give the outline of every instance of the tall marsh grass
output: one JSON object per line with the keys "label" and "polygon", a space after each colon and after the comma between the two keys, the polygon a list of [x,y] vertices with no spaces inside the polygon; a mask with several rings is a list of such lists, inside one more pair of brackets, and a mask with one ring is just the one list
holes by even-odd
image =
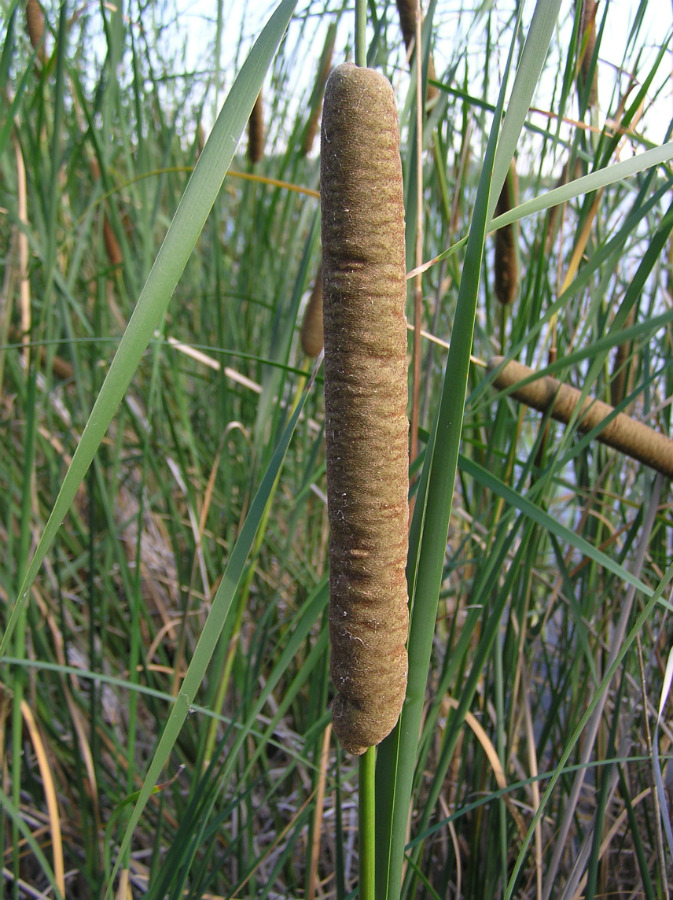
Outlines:
{"label": "tall marsh grass", "polygon": [[[327,546],[322,369],[305,358],[299,341],[303,313],[320,260],[317,148],[303,153],[327,46],[336,65],[355,52],[352,5],[296,0],[268,4],[261,29],[230,28],[234,4],[218,3],[196,62],[183,48],[185,16],[170,5],[43,5],[45,30],[38,42],[27,30],[25,5],[3,0],[0,66],[0,621],[0,818],[5,897],[342,898],[358,895],[358,766],[332,738],[327,624]],[[587,432],[575,416],[566,425],[520,404],[484,365],[494,356],[515,360],[670,436],[672,303],[671,28],[663,10],[652,33],[647,2],[598,4],[592,40],[583,32],[581,3],[443,5],[432,0],[422,11],[421,51],[409,62],[394,2],[367,5],[366,61],[392,80],[400,116],[405,189],[409,324],[422,335],[410,368],[415,442],[411,470],[409,686],[400,724],[376,751],[376,898],[668,897],[673,870],[668,793],[672,735],[668,710],[672,518],[669,480],[597,440],[601,422]],[[493,228],[517,221],[518,286],[507,307],[496,301]],[[265,156],[252,167],[246,157],[245,125],[264,88]],[[513,156],[519,176],[518,206],[491,222]],[[439,93],[418,116],[429,73]],[[370,839],[374,809],[360,818]]]}

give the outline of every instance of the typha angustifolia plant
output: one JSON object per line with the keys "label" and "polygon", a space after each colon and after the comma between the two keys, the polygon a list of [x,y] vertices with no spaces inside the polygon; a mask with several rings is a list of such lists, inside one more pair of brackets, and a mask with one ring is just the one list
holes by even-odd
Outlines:
{"label": "typha angustifolia plant", "polygon": [[[462,887],[454,892],[468,900],[486,896],[502,896],[519,851],[526,860],[509,896],[518,897],[528,887],[534,892],[537,852],[522,850],[525,830],[542,801],[535,802],[534,787],[540,785],[540,796],[549,780],[546,750],[562,749],[574,729],[596,683],[587,665],[563,662],[579,649],[579,640],[565,631],[559,653],[544,643],[546,626],[542,622],[536,634],[531,631],[548,608],[554,617],[566,615],[571,619],[567,602],[576,598],[584,614],[592,605],[607,627],[604,632],[593,632],[596,619],[587,617],[590,627],[581,650],[590,665],[595,657],[599,673],[605,668],[600,664],[607,629],[619,613],[621,571],[613,579],[606,571],[603,559],[591,555],[593,548],[607,550],[614,563],[628,565],[631,555],[625,528],[637,535],[639,489],[648,479],[647,467],[629,461],[627,470],[619,470],[621,455],[589,439],[574,439],[574,431],[551,424],[559,439],[547,457],[552,460],[548,472],[538,472],[531,449],[534,445],[537,416],[528,412],[524,416],[520,406],[510,399],[496,399],[485,376],[478,370],[469,371],[467,410],[462,425],[465,436],[458,483],[448,465],[451,454],[445,450],[462,426],[457,401],[450,408],[448,395],[441,406],[452,415],[438,416],[434,449],[427,443],[446,357],[446,346],[435,354],[434,372],[426,376],[433,389],[429,391],[428,414],[420,416],[418,469],[432,457],[432,487],[422,490],[419,484],[418,502],[423,515],[416,526],[410,555],[412,629],[408,699],[403,708],[403,724],[377,748],[377,769],[382,766],[379,780],[381,804],[406,793],[406,809],[401,802],[395,819],[395,837],[386,828],[385,808],[379,816],[383,844],[392,844],[409,861],[404,897],[430,896],[432,891],[443,897],[453,881],[451,836],[456,836],[455,856],[463,871]],[[222,595],[213,598],[224,568],[240,533],[240,544],[226,572],[224,589],[230,598],[237,564],[250,529],[243,525],[257,479],[248,475],[252,454],[259,460],[258,471],[264,469],[280,431],[291,417],[292,378],[309,375],[304,360],[297,367],[286,362],[292,359],[292,350],[273,357],[281,366],[283,390],[251,393],[248,387],[233,387],[227,371],[242,371],[259,384],[261,375],[270,370],[264,347],[276,348],[278,331],[271,335],[268,327],[273,316],[294,338],[296,311],[301,309],[301,296],[314,272],[313,257],[316,244],[305,239],[307,224],[316,222],[316,199],[308,196],[300,204],[283,188],[263,187],[279,214],[277,227],[258,203],[253,211],[242,198],[238,181],[228,179],[217,205],[210,239],[207,230],[195,247],[196,267],[188,265],[166,321],[170,335],[200,347],[202,354],[214,349],[217,354],[210,362],[220,361],[220,367],[207,369],[195,357],[177,356],[171,345],[157,335],[145,359],[152,357],[153,396],[159,401],[153,409],[167,413],[152,417],[151,431],[138,442],[138,451],[128,456],[129,443],[136,442],[125,406],[121,408],[117,447],[106,442],[102,463],[128,462],[129,472],[135,474],[138,460],[146,467],[152,509],[174,532],[180,568],[187,578],[169,582],[169,571],[164,584],[176,584],[185,600],[168,606],[170,617],[157,617],[157,608],[138,592],[137,604],[131,607],[132,590],[111,596],[104,580],[96,583],[103,605],[112,616],[102,620],[89,615],[80,601],[81,593],[69,591],[68,572],[87,564],[79,534],[72,529],[73,520],[67,515],[63,524],[66,539],[53,561],[59,563],[67,590],[61,592],[66,619],[74,612],[84,637],[91,621],[94,639],[97,625],[109,621],[112,627],[107,632],[101,630],[100,668],[94,655],[90,668],[106,677],[107,674],[122,676],[122,699],[138,697],[137,728],[132,723],[124,730],[129,735],[129,745],[120,747],[126,771],[107,755],[109,744],[104,749],[104,766],[93,747],[93,770],[99,787],[93,784],[93,797],[99,796],[105,818],[111,801],[125,804],[121,808],[122,819],[133,804],[124,801],[124,792],[133,793],[144,778],[152,742],[158,739],[166,722],[167,729],[176,726],[171,711],[174,702],[182,709],[190,700],[198,661],[182,691],[181,683],[212,603],[216,618],[203,631],[205,642],[217,631]],[[147,900],[180,893],[185,880],[219,896],[252,896],[271,889],[279,897],[319,897],[321,883],[323,890],[343,897],[355,886],[347,869],[340,882],[339,863],[332,849],[340,840],[354,842],[358,758],[336,750],[333,742],[325,763],[313,749],[329,730],[327,613],[326,613],[326,506],[324,504],[323,402],[315,389],[297,426],[266,528],[263,516],[257,533],[267,531],[262,546],[253,540],[241,585],[229,607],[237,612],[226,616],[218,647],[227,648],[242,640],[232,653],[230,685],[221,705],[217,701],[216,683],[223,669],[214,654],[202,686],[160,778],[159,790],[150,797],[148,809],[135,826],[133,850],[154,846],[154,860],[171,862],[154,869]],[[532,273],[538,255],[530,252],[543,227],[537,213],[523,213],[526,238],[521,245],[526,304],[518,303],[511,316],[510,354],[532,366],[544,358],[549,343],[548,312],[554,303],[564,316],[559,316],[558,357],[563,361],[564,353],[582,351],[593,353],[593,341],[606,335],[622,294],[631,277],[633,250],[638,254],[642,245],[636,231],[620,215],[625,195],[631,201],[641,189],[642,179],[638,176],[609,191],[617,221],[606,228],[592,229],[592,237],[581,256],[574,296],[572,287],[562,301],[553,289],[554,273],[565,269],[567,243],[558,242],[553,261],[541,268],[541,280],[551,291],[538,288]],[[437,300],[437,323],[428,329],[447,344],[457,342],[446,382],[447,393],[462,390],[461,372],[455,368],[456,352],[464,349],[470,337],[464,312],[453,325],[459,284],[462,287],[461,304],[468,295],[469,281],[475,284],[474,245],[467,260],[453,242],[467,236],[470,215],[475,204],[478,171],[484,161],[487,134],[494,112],[474,105],[487,94],[470,90],[474,86],[475,66],[465,73],[464,87],[457,102],[452,92],[456,86],[447,81],[447,94],[451,100],[439,134],[442,144],[434,162],[423,153],[423,198],[426,226],[421,260],[427,260],[449,247],[452,283]],[[658,405],[671,392],[663,393],[663,380],[651,368],[668,340],[668,323],[661,322],[659,331],[650,330],[649,318],[659,313],[658,295],[649,286],[658,287],[657,271],[653,269],[645,284],[633,329],[619,319],[611,332],[610,352],[617,348],[617,339],[633,341],[632,358],[637,361],[634,392],[644,385],[645,398],[635,393],[636,417],[664,430],[667,426],[667,410],[659,411]],[[184,156],[163,156],[163,131],[151,130],[146,148],[153,148],[147,155],[121,156],[113,142],[105,163],[125,184],[131,178],[135,184],[123,188],[136,226],[143,216],[156,221],[158,242],[175,209],[165,193],[152,203],[152,192],[142,202],[144,190],[155,182],[154,170],[175,163],[177,166],[193,165],[192,147],[186,160]],[[540,660],[539,649],[550,653],[553,665],[559,664],[562,681],[565,673],[581,683],[571,697],[559,689],[560,713],[548,715],[543,703],[531,709],[538,729],[550,731],[556,736],[546,745],[535,740],[533,752],[537,752],[541,780],[519,787],[518,780],[537,774],[527,765],[524,728],[520,727],[521,702],[534,704],[541,693],[543,702],[550,681]],[[475,130],[470,131],[475,162],[460,180],[464,214],[450,233],[443,224],[444,213],[437,202],[437,178],[450,170],[451,155],[456,152],[455,125],[463,108]],[[518,158],[526,161],[526,200],[537,191],[544,193],[552,168],[559,167],[571,149],[552,139],[557,136],[563,141],[569,130],[563,122],[557,135],[527,131],[517,146]],[[580,533],[589,536],[581,521],[583,499],[597,482],[593,479],[602,466],[609,464],[610,473],[629,476],[627,493],[610,490],[610,500],[592,508],[588,523],[605,521],[610,529],[596,532],[591,548],[579,548],[570,559],[568,532],[579,523]],[[46,696],[45,707],[52,694],[42,690],[69,681],[76,692],[78,682],[86,693],[79,693],[85,701],[97,691],[84,670],[71,675],[58,671],[49,685],[49,673],[42,671],[43,637],[36,628],[43,624],[58,626],[57,618],[47,612],[47,619],[35,605],[28,620],[29,648],[40,668],[33,670],[39,690],[34,694]],[[414,117],[406,112],[404,96],[407,76],[392,67],[401,54],[398,16],[388,16],[383,50],[377,50],[375,65],[401,87],[397,95],[403,136],[408,135]],[[301,104],[303,85],[284,164],[270,155],[264,164],[267,175],[287,176],[294,165],[300,179],[316,176],[313,160],[304,161],[299,156],[300,137],[309,112]],[[478,717],[487,735],[497,745],[509,793],[501,797],[492,792],[502,785],[491,777],[490,765],[474,765],[475,759],[486,758],[471,735],[468,716],[449,704],[450,699]],[[540,848],[540,866],[545,866],[553,848],[547,843],[557,839],[553,832],[560,805],[565,801],[564,772],[540,819],[543,841]],[[70,287],[82,287],[81,295],[66,296],[60,312],[54,306],[45,307],[49,320],[60,324],[70,307],[86,326],[91,307],[89,282],[75,276],[70,279]],[[84,420],[74,417],[72,430],[63,429],[62,440],[66,442],[64,459],[47,456],[55,431],[43,429],[39,418],[35,420],[42,431],[36,436],[48,467],[57,473],[58,481]],[[315,586],[320,585],[319,617],[311,620],[307,637],[295,657],[293,639],[293,617]],[[51,704],[59,729],[53,728],[58,796],[69,797],[70,784],[64,792],[59,786],[59,772],[73,773],[67,759],[78,751],[73,739],[63,749],[58,748],[58,735],[68,734],[68,721],[63,729],[61,704]],[[68,157],[69,183],[62,185],[62,199],[72,203],[77,220],[85,222],[86,198],[83,205],[73,189],[78,179],[87,185],[84,157]],[[11,779],[19,787],[24,811],[27,796],[34,806],[39,793],[39,779],[31,778],[29,754],[19,752],[20,777]],[[438,512],[435,493],[456,486],[449,551]],[[497,351],[497,324],[480,318],[474,353],[486,357]],[[566,118],[573,118],[575,49],[567,50],[566,76],[564,78],[568,107],[559,93],[560,105],[552,108]],[[133,632],[123,618],[125,612],[136,610],[145,624],[138,642],[139,656],[124,653],[123,641]],[[302,861],[311,845],[311,828],[320,846],[315,869],[318,890],[311,894]],[[578,815],[569,839],[578,847],[594,807],[601,813],[592,783],[582,802],[588,797],[589,815]],[[102,566],[115,558],[114,529],[98,532],[100,540],[91,543]],[[587,395],[608,399],[609,356],[604,355],[599,379],[587,378]],[[639,205],[652,203],[657,190],[671,191],[664,185],[671,175],[666,166],[657,166],[651,191],[632,205],[636,218]],[[313,792],[321,773],[326,787],[323,825],[306,824],[312,818]],[[151,699],[155,714],[150,718],[142,696],[134,691],[148,683],[161,691],[175,679],[175,694]],[[426,623],[432,649],[424,675],[429,676],[427,690],[417,674],[423,670],[418,637],[413,634]],[[658,535],[647,552],[660,559],[670,535],[667,535],[666,508],[657,511]],[[431,307],[435,288],[444,282],[439,268],[429,268],[423,294],[424,311]],[[29,537],[36,525],[40,529],[49,496],[41,492],[39,507],[30,508],[25,519]],[[92,347],[86,330],[76,323],[72,338],[87,338],[87,344],[77,340],[67,346],[75,364],[85,360],[80,348]],[[58,270],[68,275],[74,262],[71,250],[76,246],[68,237],[67,227],[60,232],[67,238],[64,245],[58,236],[59,258],[69,266]],[[276,104],[285,97],[273,72],[266,72],[266,102]],[[170,434],[167,433],[170,425],[178,451],[177,472],[189,493],[183,495],[163,463],[177,460]],[[626,235],[625,266],[612,266],[611,241]],[[31,279],[35,274],[39,283],[44,248],[40,246],[40,235],[33,234],[35,252],[31,255]],[[567,194],[567,227],[575,233],[581,199]],[[76,821],[68,821],[72,848],[65,853],[84,858]],[[186,175],[183,171],[158,176],[162,183],[182,192]],[[245,432],[258,408],[261,438],[248,446]],[[136,397],[148,382],[150,366],[141,366],[130,389]],[[445,49],[453,36],[439,33],[447,21],[435,16],[447,72],[453,67]],[[262,828],[276,843],[266,859],[256,852]],[[22,145],[29,148],[31,121],[24,102],[21,111]],[[259,862],[252,881],[243,886],[232,883],[228,857],[236,856],[236,870],[241,883]],[[109,829],[110,840],[104,841],[113,858],[126,823]],[[305,685],[291,696],[297,681],[306,676],[306,655],[320,659]],[[628,780],[636,786],[629,796],[634,797],[641,787],[631,759],[622,759]],[[597,864],[611,867],[603,853],[605,830],[595,832]],[[90,733],[103,739],[112,734],[98,711]],[[119,104],[109,104],[115,115],[133,108],[126,89],[119,94]],[[520,809],[524,830],[508,814],[505,796],[511,796]],[[158,269],[162,273],[183,247],[182,241],[171,244],[171,255],[163,254]],[[262,78],[250,84],[243,123],[249,116]],[[48,834],[41,838],[39,819],[32,828],[48,860],[51,858]],[[596,785],[610,767],[601,765],[615,754],[596,755]],[[528,663],[539,666],[533,680],[521,682],[521,691],[515,685],[519,673],[525,676]],[[139,323],[147,322],[148,305],[142,300],[132,331],[137,336]],[[436,562],[428,548],[434,534],[438,562],[434,570],[440,574],[432,585],[428,573]],[[412,174],[411,137],[402,146],[403,163]],[[558,520],[556,533],[539,524],[548,510]],[[7,472],[12,453],[5,453],[8,428],[4,432],[0,468]],[[175,774],[175,766],[184,760],[188,766],[180,774],[180,785],[164,786]],[[413,201],[407,207],[407,233],[410,231],[409,246],[416,234],[413,224]],[[286,289],[301,254],[301,275],[294,280],[291,303]],[[589,369],[590,356],[566,365],[583,374]],[[150,252],[142,269],[137,265],[137,277],[148,271],[157,247],[145,244]],[[214,724],[213,752],[198,737]],[[469,42],[476,47],[487,32],[476,23]],[[256,266],[260,277],[245,289],[246,269]],[[245,822],[245,837],[238,845],[230,840],[240,823]],[[145,554],[137,570],[140,585],[146,585],[143,569],[151,562]],[[72,630],[64,633],[74,650],[84,644]],[[117,491],[109,478],[109,494],[105,498],[113,512]],[[92,227],[103,226],[96,206],[88,212]],[[77,375],[77,384],[88,388],[88,370],[86,366]],[[28,38],[16,42],[31,66]],[[533,492],[528,486],[526,465],[538,476]],[[176,644],[176,628],[183,628],[185,635],[184,651]],[[301,506],[300,485],[310,491],[309,506]],[[408,839],[401,829],[401,839],[397,837],[397,822],[410,823]],[[5,674],[13,674],[16,664],[4,658],[3,683]],[[212,154],[212,140],[204,152],[211,165],[221,157]],[[405,773],[413,771],[412,792],[405,792]],[[588,471],[585,480],[575,481],[573,467]],[[0,347],[1,359],[11,362],[12,348]],[[522,660],[513,664],[508,649],[521,650]],[[39,406],[25,402],[25,413],[39,415]],[[256,396],[268,402],[271,414],[266,418]],[[139,81],[137,97],[139,111],[143,112],[143,89]],[[612,841],[628,836],[628,825],[621,826]],[[91,848],[99,840],[100,831],[91,827]],[[269,696],[268,706],[257,716],[258,702]],[[41,604],[44,591],[35,592],[29,602]],[[453,179],[449,178],[446,210],[449,212]],[[216,754],[225,730],[229,729],[222,754]],[[465,809],[472,798],[480,805],[475,813]],[[543,163],[531,152],[531,147],[542,147]],[[485,12],[494,35],[495,12]],[[229,473],[241,458],[241,477]],[[408,246],[407,269],[417,265]],[[95,333],[108,336],[105,318]],[[394,56],[385,59],[385,48],[395,43]],[[653,231],[651,221],[642,221],[642,233]],[[502,498],[500,520],[492,497]],[[249,571],[255,569],[250,591],[245,591]],[[333,800],[340,787],[344,804],[341,807]],[[526,582],[526,552],[530,552],[529,583]],[[158,745],[157,757],[165,759],[165,743]],[[51,333],[56,339],[70,333],[62,328]],[[31,848],[24,846],[21,859],[23,868]],[[561,866],[557,883],[566,879],[567,868]],[[135,229],[146,240],[151,238],[149,229]],[[591,307],[597,311],[595,325],[586,311]],[[650,799],[633,808],[638,817]],[[491,160],[487,162],[487,176],[497,171]],[[475,526],[466,526],[463,512],[468,512]],[[76,140],[65,142],[74,148],[87,148]],[[113,139],[121,133],[116,128],[104,133]],[[651,208],[651,220],[660,213],[656,202]],[[540,549],[525,544],[529,533]],[[323,13],[323,33],[332,11]],[[103,100],[109,98],[108,85],[101,86]],[[216,316],[222,316],[222,331],[214,326]],[[502,552],[495,540],[510,540]],[[626,704],[619,704],[620,729]],[[2,183],[3,197],[8,195],[9,180]],[[189,578],[189,566],[196,563],[195,578]],[[440,598],[435,617],[433,590]],[[63,393],[70,399],[75,391],[69,385]],[[257,235],[271,237],[271,249]],[[36,186],[43,189],[46,182],[34,176]],[[499,647],[503,648],[502,666],[498,670]],[[394,895],[397,884],[389,877],[390,891]],[[118,589],[119,581],[113,574],[109,583]],[[240,639],[236,622],[242,608]],[[102,896],[92,882],[90,895]],[[187,846],[195,847],[193,859],[188,858]],[[105,684],[105,691],[119,692],[114,685]],[[426,806],[433,816],[426,828]],[[249,520],[254,522],[259,506],[256,504]],[[168,815],[175,814],[176,826],[169,824]],[[230,422],[240,422],[240,428],[231,431]],[[610,506],[622,521],[610,518]],[[472,690],[474,679],[479,677],[477,694]],[[199,757],[191,753],[199,739]],[[92,574],[98,574],[95,560],[92,555]],[[498,189],[495,179],[491,190],[495,199]],[[27,89],[30,91],[35,80],[28,76]],[[42,393],[38,380],[37,397],[50,398]],[[133,260],[124,261],[126,269],[133,269]],[[68,288],[59,275],[59,290]],[[252,350],[254,360],[246,361],[245,354]],[[533,5],[522,5],[525,17]],[[189,816],[185,815],[185,800],[189,798]],[[129,300],[136,301],[138,291],[133,290]],[[411,714],[420,707],[420,721]],[[410,749],[410,735],[419,743]],[[84,404],[93,393],[85,389]],[[30,703],[33,698],[29,689],[24,695]],[[505,428],[491,426],[496,418]],[[228,296],[229,285],[239,296]],[[68,67],[76,81],[76,66]],[[101,367],[94,388],[104,375]],[[250,848],[236,853],[243,842]],[[480,858],[479,846],[489,848]],[[545,490],[545,475],[550,480],[549,490]],[[277,860],[278,877],[271,873]],[[508,161],[512,157],[511,149],[502,159]],[[460,735],[453,754],[454,735]],[[520,626],[513,641],[512,627]],[[609,817],[612,800],[604,808]],[[121,242],[124,231],[115,228]],[[513,478],[506,465],[512,461]],[[527,586],[533,603],[528,606]],[[161,436],[163,443],[158,445],[154,436]],[[285,561],[288,578],[282,578]],[[480,272],[487,273],[483,258]],[[71,137],[81,136],[81,131],[71,132]],[[559,546],[551,547],[549,535]],[[387,851],[383,846],[381,858],[385,860]],[[280,669],[287,673],[275,680]],[[53,143],[56,148],[62,146],[58,138]],[[587,164],[584,148],[578,148]],[[308,806],[300,808],[304,795]],[[572,567],[582,566],[577,576]],[[567,30],[568,12],[562,26]],[[82,274],[91,278],[92,268]],[[649,582],[646,561],[644,578]],[[169,629],[160,636],[161,625]],[[571,704],[581,712],[572,714]],[[131,745],[136,742],[138,752],[134,753]],[[203,817],[197,805],[202,800]],[[211,870],[209,860],[218,860]],[[189,126],[182,134],[193,134]],[[94,347],[105,352],[105,344]],[[292,850],[294,834],[299,837]],[[102,289],[106,278],[98,279]],[[522,433],[515,428],[522,421]],[[196,655],[203,654],[203,642]],[[432,803],[439,789],[439,801]],[[334,892],[328,880],[334,878]],[[145,74],[140,59],[138,69]],[[261,808],[256,798],[264,798]],[[130,857],[134,867],[138,857]],[[498,31],[499,47],[503,32]],[[628,328],[622,337],[618,330]],[[47,577],[40,583],[47,588]],[[593,603],[592,595],[601,599]]]}

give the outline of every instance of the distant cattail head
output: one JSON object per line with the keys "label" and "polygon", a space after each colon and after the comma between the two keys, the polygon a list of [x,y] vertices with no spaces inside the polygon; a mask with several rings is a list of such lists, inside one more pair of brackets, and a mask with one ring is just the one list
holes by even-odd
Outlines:
{"label": "distant cattail head", "polygon": [[406,577],[408,494],[407,351],[404,211],[397,111],[391,84],[376,71],[347,64],[336,67],[327,82],[323,115],[320,182],[321,186],[327,486],[330,529],[330,605],[331,675],[338,692],[332,707],[334,730],[345,750],[357,755],[381,741],[395,726],[404,700],[407,674],[406,642],[408,626]]}
{"label": "distant cattail head", "polygon": [[39,0],[27,0],[26,7],[26,26],[29,38],[33,49],[38,51],[38,58],[42,63],[46,57],[45,47],[43,42],[45,27],[45,20],[43,10]]}
{"label": "distant cattail head", "polygon": [[318,270],[308,304],[305,311],[301,332],[301,342],[304,353],[308,356],[313,358],[317,357],[323,347],[323,320],[322,297],[322,263]]}
{"label": "distant cattail head", "polygon": [[251,163],[256,164],[263,159],[265,138],[262,91],[260,91],[249,119],[248,126],[248,157]]}
{"label": "distant cattail head", "polygon": [[196,158],[198,159],[203,151],[206,141],[206,135],[204,127],[202,123],[203,122],[199,122],[197,131],[196,140]]}
{"label": "distant cattail head", "polygon": [[322,99],[327,79],[331,70],[333,52],[336,35],[336,24],[332,23],[329,28],[319,63],[317,79],[311,97],[311,111],[302,142],[301,154],[306,156],[311,152],[317,131],[322,109]]}
{"label": "distant cattail head", "polygon": [[597,70],[594,64],[592,76],[591,72],[596,43],[596,22],[597,4],[596,0],[577,0],[581,5],[579,37],[579,50],[580,56],[577,83],[579,95],[583,97],[591,76],[591,82],[587,99],[587,107],[594,109],[597,105]]}
{"label": "distant cattail head", "polygon": [[[512,303],[515,298],[518,286],[518,268],[516,243],[517,235],[516,225],[512,223],[497,230],[495,234],[495,294],[500,303],[506,305]],[[513,159],[509,171],[504,183],[495,211],[496,216],[502,215],[518,205],[518,177]]]}
{"label": "distant cattail head", "polygon": [[[415,40],[416,34],[416,0],[397,0],[397,5],[401,30],[408,55]],[[433,58],[431,55],[428,61],[428,84],[426,92],[426,102],[432,101],[438,96],[439,92],[436,86],[430,83],[430,81],[436,80],[436,72]]]}
{"label": "distant cattail head", "polygon": [[104,215],[103,224],[103,236],[107,254],[111,265],[114,267],[120,266],[123,262],[123,258],[122,251],[112,226],[107,216],[108,215]]}
{"label": "distant cattail head", "polygon": [[[123,262],[123,256],[120,245],[113,228],[109,220],[107,213],[103,214],[103,238],[108,258],[111,266],[115,267],[120,266]],[[96,158],[91,158],[89,164],[90,171],[94,180],[99,181],[101,177],[100,167]]]}

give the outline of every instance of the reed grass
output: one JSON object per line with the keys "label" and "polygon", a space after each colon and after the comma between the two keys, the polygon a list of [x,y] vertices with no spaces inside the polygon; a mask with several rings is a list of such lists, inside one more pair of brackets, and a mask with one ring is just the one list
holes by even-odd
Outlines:
{"label": "reed grass", "polygon": [[[590,66],[578,90],[578,65],[588,57],[579,4],[425,5],[423,61],[432,51],[439,94],[417,134],[417,97],[394,4],[368,4],[363,54],[394,85],[405,177],[407,268],[420,276],[421,378],[407,578],[410,596],[409,685],[399,727],[362,764],[342,751],[332,735],[328,639],[328,558],[322,364],[308,363],[301,347],[301,313],[321,256],[316,149],[304,156],[301,143],[320,94],[320,56],[333,27],[335,65],[354,55],[352,9],[285,0],[258,20],[250,4],[239,27],[227,31],[234,4],[220,3],[194,61],[183,49],[186,21],[174,6],[43,6],[45,38],[34,48],[25,29],[25,5],[3,3],[0,66],[0,538],[0,725],[3,765],[0,806],[4,896],[93,897],[347,897],[374,891],[377,898],[552,898],[667,895],[672,859],[666,787],[673,737],[664,698],[670,637],[671,499],[668,479],[599,439],[601,423],[587,431],[577,410],[566,423],[518,401],[485,365],[495,353],[580,392],[580,403],[607,404],[669,440],[671,433],[671,188],[669,21],[650,27],[651,4],[598,4]],[[495,293],[488,234],[516,221],[520,285],[505,319]],[[267,125],[264,158],[251,172],[244,130],[263,83]],[[495,205],[515,154],[520,184],[519,204],[493,223]],[[367,864],[359,885],[359,819],[367,840],[375,827],[376,872]],[[617,54],[618,14],[627,17],[623,49]],[[114,260],[106,243],[106,220],[120,248]]]}

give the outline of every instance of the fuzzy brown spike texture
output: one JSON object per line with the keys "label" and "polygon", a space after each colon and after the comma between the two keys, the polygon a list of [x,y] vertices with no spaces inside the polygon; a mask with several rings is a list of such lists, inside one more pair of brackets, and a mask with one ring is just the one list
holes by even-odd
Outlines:
{"label": "fuzzy brown spike texture", "polygon": [[374,70],[344,64],[333,70],[326,87],[321,140],[321,181],[327,485],[330,528],[330,605],[331,675],[338,692],[332,708],[335,733],[345,750],[357,755],[384,739],[398,721],[406,690],[408,613],[405,571],[408,541],[408,485],[407,352],[404,211],[397,111],[390,82]]}

